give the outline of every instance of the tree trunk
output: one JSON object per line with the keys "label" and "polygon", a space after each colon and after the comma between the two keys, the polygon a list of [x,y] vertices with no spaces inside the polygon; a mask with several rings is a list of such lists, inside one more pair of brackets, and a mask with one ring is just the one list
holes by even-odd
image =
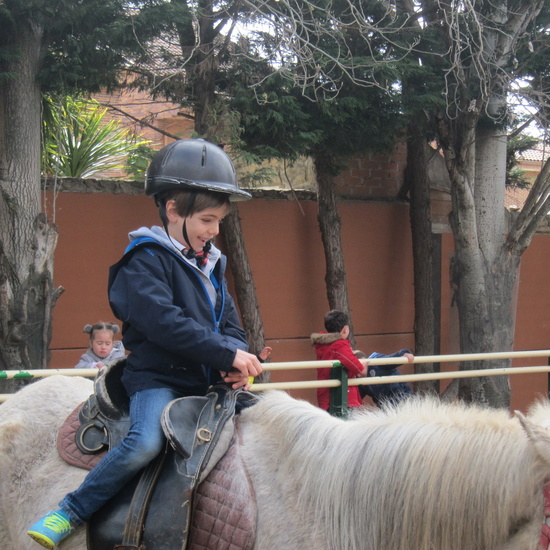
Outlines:
{"label": "tree trunk", "polygon": [[326,268],[325,281],[329,308],[341,310],[348,315],[350,322],[350,340],[354,343],[352,321],[348,294],[347,283],[341,236],[341,219],[338,212],[338,205],[336,196],[334,192],[334,184],[333,179],[335,172],[334,160],[328,151],[314,156],[318,193],[318,220],[325,254]]}
{"label": "tree trunk", "polygon": [[[430,194],[430,184],[427,171],[430,149],[422,132],[415,127],[410,127],[407,145],[407,159],[406,178],[410,192],[410,219],[412,234],[415,318],[414,322],[415,340],[415,354],[420,356],[433,355],[440,351],[435,349],[436,335],[435,303],[434,288],[434,251],[432,229]],[[415,391],[419,392],[439,394],[439,381],[428,381],[415,383]],[[434,371],[432,363],[415,365],[415,373],[429,373]]]}
{"label": "tree trunk", "polygon": [[41,212],[40,154],[41,96],[36,77],[39,67],[42,36],[42,31],[39,27],[21,26],[17,37],[20,57],[10,62],[9,70],[15,74],[14,78],[0,80],[0,151],[0,248],[0,369],[47,368],[50,336],[52,311],[60,291],[53,288],[53,256],[57,238],[56,228],[49,225]]}
{"label": "tree trunk", "polygon": [[[460,330],[460,348],[462,353],[480,353],[512,350],[514,338],[515,302],[514,297],[520,257],[509,253],[505,247],[505,219],[504,204],[506,149],[506,140],[497,128],[476,131],[474,140],[465,140],[461,157],[469,161],[461,163],[451,157],[449,164],[452,184],[453,210],[451,220],[455,242],[455,254],[451,268],[451,278],[457,300]],[[468,402],[476,402],[496,407],[508,408],[510,404],[510,388],[508,376],[462,379],[459,384],[459,397]],[[461,366],[463,370],[509,366],[510,360],[465,362]]]}
{"label": "tree trunk", "polygon": [[[508,351],[513,348],[517,284],[522,246],[506,238],[504,203],[507,137],[504,130],[507,116],[507,92],[510,88],[508,67],[518,43],[542,8],[544,0],[521,2],[511,10],[506,2],[488,5],[481,18],[474,25],[475,39],[451,43],[454,66],[452,70],[459,91],[455,114],[440,125],[440,136],[446,147],[445,156],[450,175],[453,206],[451,221],[455,243],[455,257],[452,268],[452,279],[456,294],[459,316],[461,352],[477,352]],[[459,385],[459,398],[508,409],[510,402],[510,387],[508,376],[462,379]],[[462,364],[463,369],[509,366],[508,360]],[[534,222],[521,238],[530,239],[535,228]],[[447,114],[440,117],[440,122],[454,110],[448,109]],[[466,56],[465,43],[472,50]]]}
{"label": "tree trunk", "polygon": [[[231,267],[234,278],[236,296],[251,353],[259,354],[265,346],[265,337],[251,269],[242,234],[242,229],[237,206],[233,204],[230,212],[224,220],[223,231],[223,237],[226,244],[226,254]],[[257,382],[269,382],[270,378],[269,372],[264,372],[258,377]]]}
{"label": "tree trunk", "polygon": [[[215,117],[213,117],[216,99],[216,79],[220,62],[218,56],[223,54],[215,49],[215,43],[219,35],[219,30],[215,29],[217,25],[217,17],[214,13],[214,0],[199,0],[196,12],[198,19],[198,33],[196,37],[186,36],[182,37],[184,42],[188,43],[192,39],[194,49],[191,62],[188,68],[190,79],[193,84],[194,103],[193,107],[195,120],[194,127],[197,134],[211,140],[210,134],[216,135],[213,126]],[[198,43],[193,42],[198,38]]]}
{"label": "tree trunk", "polygon": [[[466,353],[481,353],[499,351],[509,351],[513,348],[515,320],[515,290],[520,258],[513,256],[499,258],[490,266],[475,266],[476,277],[467,277],[459,287],[457,296],[459,311],[461,352]],[[496,407],[508,408],[510,404],[510,388],[508,376],[461,379],[459,386],[459,397],[468,402],[476,402]],[[464,362],[461,369],[478,369],[510,366],[510,360],[495,360],[491,361]],[[484,289],[476,294],[470,293],[468,289],[477,285],[477,279],[485,280]],[[467,258],[457,269],[465,269],[468,263]],[[473,278],[474,284],[469,284]]]}
{"label": "tree trunk", "polygon": [[[215,127],[216,89],[216,77],[220,61],[218,56],[223,56],[223,51],[215,49],[214,44],[220,32],[214,12],[214,2],[210,0],[200,0],[198,7],[198,32],[199,44],[195,44],[196,37],[190,35],[183,27],[180,33],[180,45],[184,54],[192,48],[192,56],[188,68],[193,84],[194,126],[195,131],[199,136],[218,143],[229,136],[220,136]],[[237,206],[233,205],[224,223],[223,235],[226,245],[226,254],[230,263],[235,282],[235,297],[240,310],[244,330],[252,353],[259,354],[265,345],[265,336],[251,269],[243,237]],[[258,377],[258,381],[267,382],[270,377],[267,371]]]}

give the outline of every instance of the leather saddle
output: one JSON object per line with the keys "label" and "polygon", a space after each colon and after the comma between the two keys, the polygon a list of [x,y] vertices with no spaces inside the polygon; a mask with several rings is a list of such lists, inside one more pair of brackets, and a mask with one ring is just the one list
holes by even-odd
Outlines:
{"label": "leather saddle", "polygon": [[[206,396],[191,396],[173,400],[164,410],[161,422],[167,439],[166,449],[99,511],[94,514],[88,524],[87,537],[89,550],[159,550],[186,549],[189,538],[194,539],[193,533],[200,532],[203,519],[199,513],[192,526],[192,513],[194,501],[197,494],[201,503],[208,505],[209,497],[206,490],[196,491],[197,487],[212,471],[226,453],[235,434],[235,413],[255,403],[257,398],[249,393],[219,385],[211,388]],[[102,456],[106,449],[116,445],[129,429],[129,401],[119,380],[126,360],[122,358],[103,367],[95,381],[95,392],[82,406],[79,411],[73,411],[72,426],[78,414],[78,425],[74,439],[79,452],[85,455]],[[241,502],[247,507],[249,517],[244,519],[248,532],[241,548],[251,547],[253,539],[255,507]],[[227,454],[226,461],[233,454],[239,470],[243,469],[235,452]],[[94,465],[81,465],[90,469]]]}

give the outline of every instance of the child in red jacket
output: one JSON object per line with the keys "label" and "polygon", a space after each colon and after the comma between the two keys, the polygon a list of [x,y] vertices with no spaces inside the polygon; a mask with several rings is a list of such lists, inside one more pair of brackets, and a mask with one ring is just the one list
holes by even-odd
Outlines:
{"label": "child in red jacket", "polygon": [[[311,334],[311,340],[315,348],[317,360],[331,360],[340,362],[347,371],[349,378],[366,377],[366,369],[355,355],[352,349],[349,339],[350,330],[348,315],[338,310],[331,310],[324,318],[325,333],[315,333]],[[356,407],[361,406],[363,402],[357,386],[348,387],[348,407]],[[328,411],[330,403],[330,388],[318,388],[317,397],[319,407]],[[318,380],[329,380],[331,368],[321,368],[317,370]]]}

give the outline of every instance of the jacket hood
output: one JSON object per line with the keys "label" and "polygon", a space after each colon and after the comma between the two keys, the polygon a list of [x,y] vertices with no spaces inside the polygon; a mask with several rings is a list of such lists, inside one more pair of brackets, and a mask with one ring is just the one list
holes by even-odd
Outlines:
{"label": "jacket hood", "polygon": [[91,363],[92,362],[97,362],[104,361],[112,355],[115,354],[117,355],[124,354],[125,350],[125,349],[121,340],[114,341],[112,350],[107,356],[102,358],[95,354],[92,348],[88,348],[84,354],[82,355],[81,360],[85,358],[89,359]]}
{"label": "jacket hood", "polygon": [[[147,237],[154,239],[167,248],[175,252],[179,255],[185,247],[175,240],[170,238],[162,227],[158,226],[154,226],[150,228],[142,227],[129,233],[129,238],[131,242],[138,238]],[[221,255],[221,251],[212,244],[208,257],[211,264],[214,265]]]}
{"label": "jacket hood", "polygon": [[336,341],[344,339],[340,333],[313,333],[310,337],[312,344],[317,345],[326,345],[331,344]]}

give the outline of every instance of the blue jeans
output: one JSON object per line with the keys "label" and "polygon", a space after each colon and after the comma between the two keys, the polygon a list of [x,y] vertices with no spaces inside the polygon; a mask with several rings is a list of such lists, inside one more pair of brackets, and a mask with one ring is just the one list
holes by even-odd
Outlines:
{"label": "blue jeans", "polygon": [[72,523],[76,526],[88,521],[92,514],[116,494],[144,467],[164,448],[165,440],[160,421],[163,409],[171,401],[182,396],[177,392],[165,387],[139,391],[130,397],[130,430],[117,446],[110,450],[94,469],[90,471],[78,489],[68,495],[59,503],[61,510],[67,514]]}

